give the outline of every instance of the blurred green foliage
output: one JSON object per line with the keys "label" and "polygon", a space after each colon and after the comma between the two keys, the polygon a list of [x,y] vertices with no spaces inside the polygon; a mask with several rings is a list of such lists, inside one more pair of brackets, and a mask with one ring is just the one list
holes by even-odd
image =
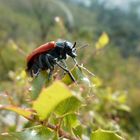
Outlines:
{"label": "blurred green foliage", "polygon": [[[76,98],[82,102],[81,106],[73,101],[69,101],[67,100],[58,105],[58,110],[64,111],[62,107],[64,103],[64,107],[68,101],[68,107],[73,105],[75,109],[75,104],[80,106],[78,110],[66,115],[63,120],[62,127],[70,133],[80,137],[89,137],[94,130],[101,128],[115,132],[126,139],[135,140],[139,139],[140,124],[139,121],[140,113],[139,109],[140,105],[139,101],[140,79],[140,67],[139,63],[140,55],[140,49],[139,45],[140,35],[139,16],[137,12],[139,5],[138,3],[132,3],[137,5],[137,8],[132,7],[131,3],[129,10],[125,11],[118,8],[110,8],[104,5],[106,3],[98,3],[98,1],[92,1],[90,6],[86,7],[81,4],[73,3],[68,0],[55,1],[45,0],[10,0],[0,0],[0,82],[0,104],[7,105],[21,106],[27,108],[31,108],[32,99],[33,101],[41,91],[42,87],[53,84],[54,78],[50,83],[46,83],[47,75],[45,75],[33,81],[25,74],[26,62],[26,55],[39,45],[52,40],[63,39],[69,40],[72,42],[77,41],[78,48],[79,47],[89,43],[89,46],[84,48],[78,49],[78,57],[77,57],[79,64],[82,64],[96,75],[96,77],[91,76],[87,71],[83,69],[80,71],[74,67],[73,72],[74,75],[79,82],[79,85],[72,84],[67,75],[64,78],[61,71],[56,68],[54,75],[54,77],[59,77],[65,84],[69,85],[69,89]],[[7,111],[1,111],[0,118],[0,133],[8,132],[12,133],[17,130],[21,130],[25,126],[31,127],[36,125],[21,119],[18,115],[10,113]],[[53,139],[55,137],[50,130],[41,127],[47,135],[40,135],[43,137],[48,137]],[[50,122],[54,124],[58,123],[60,118],[55,114],[51,113]],[[69,58],[68,60],[69,66],[73,67]],[[20,137],[15,134],[15,138]],[[41,134],[40,129],[37,133]],[[30,136],[31,132],[27,132]]]}

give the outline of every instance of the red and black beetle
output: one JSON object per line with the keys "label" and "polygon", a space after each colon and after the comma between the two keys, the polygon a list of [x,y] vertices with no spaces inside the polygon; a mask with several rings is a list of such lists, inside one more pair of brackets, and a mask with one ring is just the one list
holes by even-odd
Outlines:
{"label": "red and black beetle", "polygon": [[[72,57],[75,63],[77,63],[75,59],[76,55],[76,47],[75,49],[76,42],[73,44],[67,41],[60,41],[56,42],[52,41],[53,42],[49,42],[45,44],[44,44],[32,51],[32,53],[28,55],[27,60],[27,67],[26,71],[33,77],[33,76],[37,76],[40,72],[40,71],[45,70],[49,70],[49,79],[54,69],[54,65],[58,65],[61,68],[68,73],[72,80],[75,81],[74,77],[73,76],[70,71],[69,71],[65,62],[65,60],[67,57],[68,56]],[[59,63],[61,62],[64,66],[63,66]]]}

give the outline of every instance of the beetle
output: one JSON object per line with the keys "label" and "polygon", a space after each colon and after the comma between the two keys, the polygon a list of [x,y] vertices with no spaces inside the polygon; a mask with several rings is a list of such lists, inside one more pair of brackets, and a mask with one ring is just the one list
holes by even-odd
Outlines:
{"label": "beetle", "polygon": [[60,41],[54,42],[56,41],[53,41],[46,43],[35,49],[27,56],[27,66],[26,70],[30,75],[32,77],[37,77],[40,72],[41,71],[45,70],[49,70],[49,74],[48,78],[50,79],[50,75],[51,76],[54,69],[55,64],[65,71],[69,75],[73,82],[74,81],[75,83],[75,79],[74,77],[69,70],[65,61],[69,55],[74,61],[76,65],[77,63],[76,59],[77,53],[76,55],[76,50],[75,45],[76,47],[76,41],[73,45],[71,42],[67,41]]}

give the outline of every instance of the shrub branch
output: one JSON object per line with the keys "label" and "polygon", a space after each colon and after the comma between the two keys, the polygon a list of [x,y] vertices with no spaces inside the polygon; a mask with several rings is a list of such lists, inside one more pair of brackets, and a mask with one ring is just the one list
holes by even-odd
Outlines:
{"label": "shrub branch", "polygon": [[72,135],[60,128],[58,130],[58,127],[49,123],[48,122],[45,126],[57,132],[58,132],[60,138],[61,137],[66,138],[70,140],[79,140],[79,138],[72,136],[70,136]]}

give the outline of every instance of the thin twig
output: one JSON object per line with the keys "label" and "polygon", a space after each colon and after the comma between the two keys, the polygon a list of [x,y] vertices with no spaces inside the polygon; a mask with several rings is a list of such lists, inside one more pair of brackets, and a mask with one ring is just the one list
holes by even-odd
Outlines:
{"label": "thin twig", "polygon": [[[59,127],[61,126],[57,126],[56,124],[56,126],[51,124],[47,122],[39,122],[40,124],[45,126],[53,130],[58,133],[59,137],[68,138],[66,139],[73,140],[80,140],[80,139],[74,136],[73,136],[69,133],[65,131],[61,128]],[[34,122],[37,121],[37,122],[39,121],[33,118],[35,117],[30,118],[25,116],[24,117],[30,121]],[[7,107],[8,106],[0,105],[0,110],[6,109]]]}
{"label": "thin twig", "polygon": [[79,65],[77,66],[88,72],[90,75],[95,77],[95,75],[82,65]]}
{"label": "thin twig", "polygon": [[79,138],[73,136],[72,137],[70,133],[69,135],[69,133],[64,131],[64,130],[60,128],[58,130],[57,126],[47,123],[46,126],[51,129],[57,132],[58,132],[60,138],[61,137],[66,138],[70,140],[79,140]]}
{"label": "thin twig", "polygon": [[7,91],[5,91],[5,94],[8,100],[11,105],[16,105],[13,99]]}

